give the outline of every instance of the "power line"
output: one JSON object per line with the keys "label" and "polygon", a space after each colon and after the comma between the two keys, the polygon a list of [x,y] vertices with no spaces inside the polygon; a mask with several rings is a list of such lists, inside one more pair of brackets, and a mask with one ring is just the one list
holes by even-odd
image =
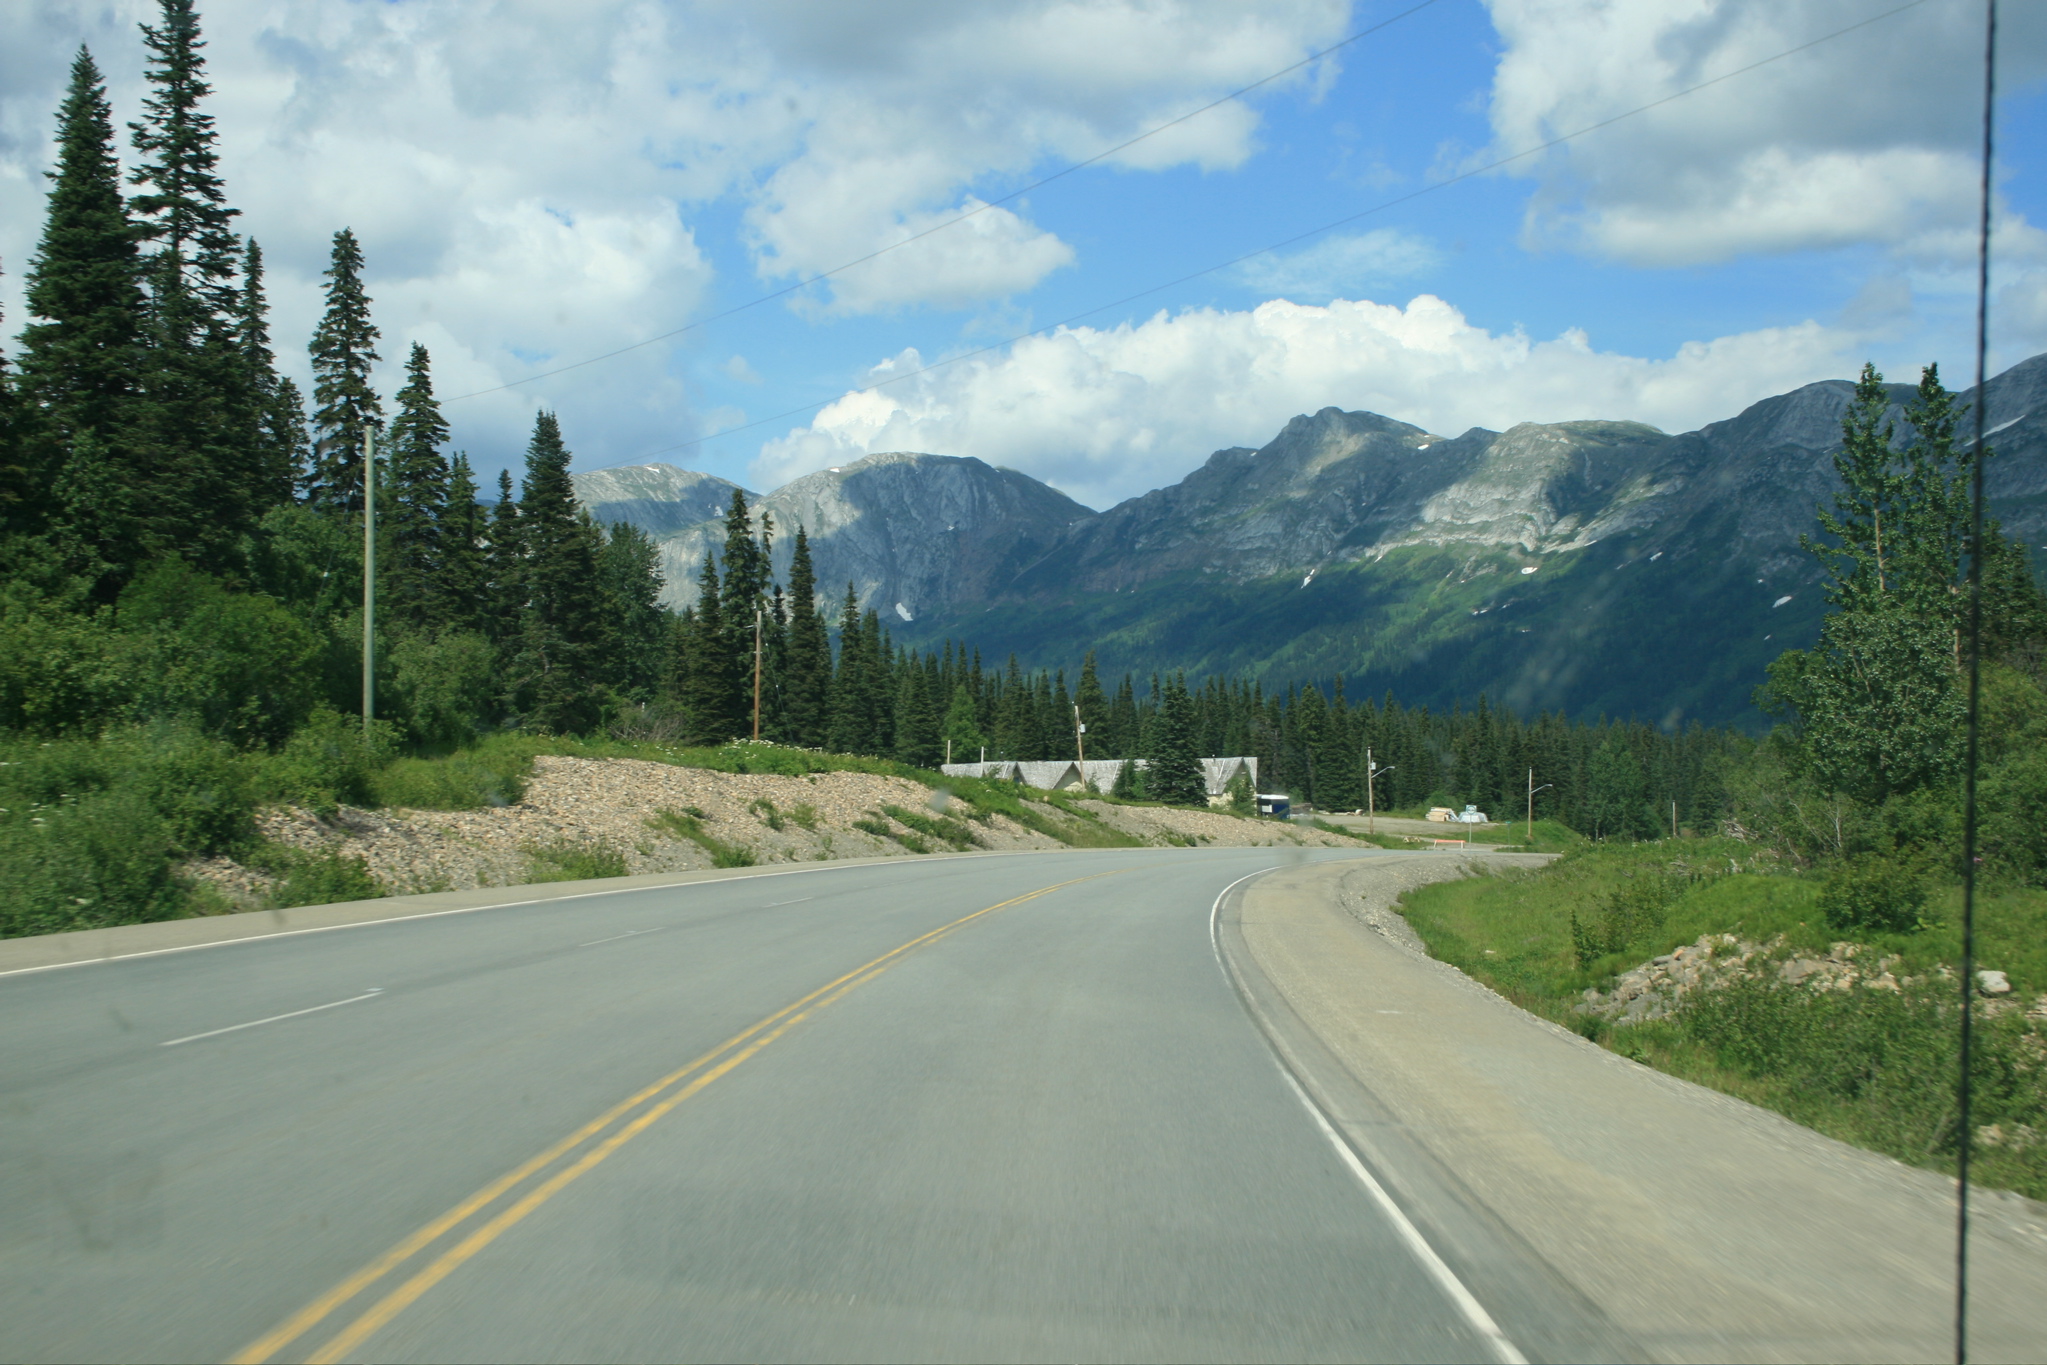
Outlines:
{"label": "power line", "polygon": [[1069,316],[1052,324],[971,350],[871,384],[750,422],[669,446],[635,457],[642,460],[699,446],[716,439],[773,424],[823,408],[846,397],[865,394],[1012,346],[1022,341],[1054,332],[1096,315],[1219,272],[1488,173],[1667,104],[1924,5],[1930,0],[1910,0],[1899,6],[1755,62],[1711,78],[1664,97],[1365,209],[1196,271]]}
{"label": "power line", "polygon": [[1971,1095],[1973,997],[1975,990],[1975,904],[1978,833],[1977,790],[1978,786],[1983,555],[1985,520],[1985,441],[1989,272],[1992,221],[1994,103],[1997,18],[1996,0],[1986,0],[1982,130],[1976,354],[1970,555],[1968,583],[1968,651],[1964,829],[1961,1001],[1959,1024],[1957,1107],[1960,1130],[1957,1165],[1956,1274],[1954,1345],[1956,1365],[1966,1365],[1968,1341],[1969,1168],[1973,1142]]}
{"label": "power line", "polygon": [[489,388],[442,400],[444,404],[504,391],[604,361],[696,330],[814,285],[990,211],[1078,171],[1101,162],[1125,150],[1283,78],[1435,4],[1438,0],[1421,0],[1410,8],[1357,32],[1294,63],[1189,112],[979,206],[853,260],[705,318],[600,355]]}

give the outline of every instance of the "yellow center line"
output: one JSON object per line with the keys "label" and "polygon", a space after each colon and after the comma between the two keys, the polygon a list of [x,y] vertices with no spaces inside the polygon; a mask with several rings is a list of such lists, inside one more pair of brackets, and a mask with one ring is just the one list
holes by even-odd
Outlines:
{"label": "yellow center line", "polygon": [[828,982],[630,1096],[424,1225],[232,1357],[228,1365],[262,1365],[344,1305],[483,1208],[635,1109],[693,1075],[697,1077],[675,1094],[650,1109],[512,1204],[381,1300],[308,1359],[316,1363],[338,1360],[505,1231],[677,1106],[761,1051],[804,1019],[880,975],[907,954],[978,918],[1077,883],[1117,874],[1112,871],[1061,882],[997,903],[927,932]]}

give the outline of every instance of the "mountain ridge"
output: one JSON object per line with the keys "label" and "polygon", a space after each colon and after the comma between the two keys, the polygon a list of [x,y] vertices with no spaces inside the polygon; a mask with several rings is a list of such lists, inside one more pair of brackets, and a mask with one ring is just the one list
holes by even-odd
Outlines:
{"label": "mountain ridge", "polygon": [[[794,525],[809,530],[822,596],[835,600],[846,582],[910,644],[958,635],[996,657],[1015,650],[1026,663],[1069,666],[1090,647],[1110,670],[1248,671],[1274,680],[1347,675],[1363,684],[1398,686],[1409,701],[1446,701],[1483,690],[1520,709],[1632,706],[1676,723],[1661,698],[1682,693],[1675,717],[1755,723],[1750,694],[1769,655],[1809,641],[1818,624],[1817,567],[1796,543],[1836,484],[1831,461],[1853,384],[1832,379],[1758,401],[1733,416],[1675,436],[1638,422],[1590,419],[1440,435],[1388,416],[1329,407],[1291,419],[1266,446],[1219,448],[1181,480],[1094,512],[1033,478],[971,458],[891,451],[803,477],[750,503],[775,519],[777,570],[785,574]],[[2047,539],[2047,355],[2014,365],[1987,385],[1986,418],[1999,453],[1985,472],[1995,512],[2035,550]],[[649,530],[661,546],[671,606],[689,602],[703,555],[723,540],[718,523],[676,524],[711,488],[709,475],[655,475],[645,466],[577,475],[579,496]],[[645,506],[663,477],[683,491],[673,512]],[[1899,428],[1913,386],[1889,386]],[[1658,675],[1679,664],[1696,675],[1679,686]]]}

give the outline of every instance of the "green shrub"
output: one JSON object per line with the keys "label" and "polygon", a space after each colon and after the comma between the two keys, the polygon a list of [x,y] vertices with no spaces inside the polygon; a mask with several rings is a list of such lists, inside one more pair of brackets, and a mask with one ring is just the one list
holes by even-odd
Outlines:
{"label": "green shrub", "polygon": [[364,859],[335,849],[313,854],[272,845],[263,863],[278,879],[269,899],[279,908],[383,898],[391,893],[369,870]]}
{"label": "green shrub", "polygon": [[588,843],[561,840],[550,844],[530,846],[525,850],[528,861],[528,880],[536,883],[610,878],[627,875],[628,865],[624,852],[607,841],[600,840]]}
{"label": "green shrub", "polygon": [[786,815],[788,819],[807,831],[816,832],[820,817],[815,806],[809,803],[798,803],[790,808]]}
{"label": "green shrub", "polygon": [[173,876],[174,840],[171,830],[140,785],[132,783],[49,802],[7,807],[0,817],[0,935],[11,937],[165,919],[176,914],[180,895]]}
{"label": "green shrub", "polygon": [[262,593],[235,592],[174,556],[160,560],[122,594],[118,620],[137,652],[132,672],[130,714],[138,719],[185,720],[241,745],[280,743],[312,714],[317,700],[321,641],[313,630],[276,600]]}
{"label": "green shrub", "polygon": [[380,698],[398,718],[415,743],[437,748],[471,744],[496,714],[500,687],[494,648],[483,635],[468,631],[448,631],[437,634],[414,632],[399,636],[386,657],[392,676],[388,688],[380,689]]}
{"label": "green shrub", "polygon": [[377,802],[375,779],[393,756],[393,729],[388,722],[375,722],[366,735],[359,719],[344,717],[322,706],[279,752],[262,763],[258,776],[258,794],[268,800],[300,806],[324,817],[330,816],[341,803],[367,807]]}
{"label": "green shrub", "polygon": [[925,854],[931,851],[931,845],[916,833],[898,829],[885,820],[869,816],[852,821],[852,827],[875,837],[894,841],[912,853]]}
{"label": "green shrub", "polygon": [[695,843],[710,855],[715,868],[736,868],[754,866],[757,859],[751,850],[739,845],[726,843],[709,834],[703,827],[705,816],[696,807],[687,807],[682,810],[663,808],[646,822],[652,828]]}
{"label": "green shrub", "polygon": [[784,828],[783,818],[772,800],[765,798],[759,798],[748,804],[747,811],[757,816],[772,830],[779,832]]}
{"label": "green shrub", "polygon": [[964,824],[946,817],[926,815],[895,805],[883,805],[883,812],[900,824],[922,836],[947,844],[958,852],[981,844],[978,836]]}
{"label": "green shrub", "polygon": [[494,751],[464,752],[437,759],[400,758],[370,775],[368,783],[374,805],[429,810],[462,810],[501,807],[521,801],[531,766],[531,755],[500,748]]}
{"label": "green shrub", "polygon": [[1256,794],[1248,772],[1241,768],[1227,785],[1228,808],[1232,814],[1240,816],[1253,816],[1257,814]]}
{"label": "green shrub", "polygon": [[1844,861],[1831,869],[1818,896],[1818,906],[1829,927],[1841,933],[1905,933],[1920,927],[1929,892],[1922,876],[1892,860],[1874,855]]}
{"label": "green shrub", "polygon": [[1667,909],[1683,885],[1672,878],[1645,871],[1633,875],[1603,896],[1595,908],[1582,921],[1575,908],[1570,915],[1570,932],[1574,956],[1581,968],[1589,968],[1602,958],[1623,953],[1633,945],[1642,945],[1653,939],[1664,926]]}
{"label": "green shrub", "polygon": [[178,913],[185,893],[174,872],[180,858],[232,851],[254,838],[250,763],[225,744],[185,726],[128,727],[97,737],[40,742],[0,739],[0,935],[21,935],[162,919]]}

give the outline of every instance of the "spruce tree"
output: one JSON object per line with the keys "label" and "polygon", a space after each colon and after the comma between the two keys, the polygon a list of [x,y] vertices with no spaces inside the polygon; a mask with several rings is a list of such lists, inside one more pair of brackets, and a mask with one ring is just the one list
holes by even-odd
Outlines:
{"label": "spruce tree", "polygon": [[826,624],[816,604],[814,567],[805,529],[798,525],[789,580],[788,637],[783,684],[785,738],[791,743],[806,747],[822,747],[828,739],[829,722],[831,654]]}
{"label": "spruce tree", "polygon": [[[755,538],[753,520],[742,491],[735,489],[725,520],[721,614],[733,694],[725,709],[740,735],[752,734],[754,699],[754,661],[757,642],[757,626],[764,637],[770,584],[772,524],[764,515],[759,538]],[[764,653],[767,641],[758,641]]]}
{"label": "spruce tree", "polygon": [[523,529],[509,471],[500,471],[498,485],[499,497],[491,513],[484,562],[488,576],[488,587],[481,625],[486,635],[494,641],[504,642],[518,635],[525,610],[525,555]]}
{"label": "spruce tree", "polygon": [[1145,778],[1145,791],[1151,799],[1175,805],[1200,806],[1206,804],[1206,786],[1198,752],[1193,704],[1182,677],[1176,675],[1165,687],[1153,728],[1153,751]]}
{"label": "spruce tree", "polygon": [[144,159],[131,175],[131,182],[148,190],[133,200],[142,240],[156,244],[147,272],[159,311],[169,296],[190,294],[193,306],[176,319],[203,332],[213,322],[225,323],[240,311],[233,282],[237,269],[237,243],[230,224],[239,211],[227,206],[219,174],[214,120],[199,107],[211,89],[204,76],[203,42],[192,0],[159,0],[160,26],[140,25],[149,58],[147,77],[153,91],[144,100],[144,119],[129,125],[136,150]]}
{"label": "spruce tree", "polygon": [[872,728],[866,684],[868,672],[865,659],[865,642],[857,595],[853,584],[849,582],[840,615],[838,659],[831,690],[829,748],[835,753],[866,753]]}
{"label": "spruce tree", "polygon": [[237,329],[237,341],[250,403],[246,439],[254,453],[259,509],[291,502],[304,475],[306,447],[303,406],[296,383],[277,374],[270,338],[262,252],[257,242],[250,238],[244,249]]}
{"label": "spruce tree", "polygon": [[371,321],[370,303],[362,282],[363,256],[353,232],[345,228],[335,234],[326,281],[326,310],[310,345],[314,376],[313,457],[308,493],[314,503],[337,511],[360,512],[363,506],[362,453],[365,432],[382,432],[382,405],[370,382],[371,369],[380,358],[374,347],[381,334]]}
{"label": "spruce tree", "polygon": [[668,638],[667,612],[658,602],[662,586],[659,550],[646,534],[631,523],[614,524],[599,554],[598,569],[604,597],[599,675],[624,698],[637,704],[653,701]]}
{"label": "spruce tree", "polygon": [[943,722],[943,734],[952,762],[967,763],[980,761],[980,750],[986,743],[978,725],[974,701],[967,687],[961,684],[955,686]]}
{"label": "spruce tree", "polygon": [[518,515],[525,558],[523,569],[525,608],[518,650],[512,670],[515,694],[534,725],[564,733],[581,733],[595,727],[602,709],[595,655],[603,630],[603,595],[597,563],[601,533],[578,506],[569,472],[570,457],[554,413],[539,412],[527,454]]}
{"label": "spruce tree", "polygon": [[727,742],[737,736],[732,665],[721,602],[721,583],[714,557],[707,552],[698,580],[698,593],[688,642],[687,687],[684,700],[689,716],[688,736],[693,743],[714,745]]}
{"label": "spruce tree", "polygon": [[60,475],[87,436],[94,470],[71,483],[74,492],[105,479],[139,488],[145,481],[133,450],[135,383],[143,321],[134,230],[127,219],[105,86],[88,50],[81,47],[72,64],[69,88],[58,115],[57,158],[42,236],[24,283],[31,322],[22,332],[20,476],[26,488],[13,520],[17,529],[35,531],[54,519],[73,543],[98,546],[94,561],[118,564],[122,573],[132,570],[140,552],[131,527],[112,509],[55,496]]}
{"label": "spruce tree", "polygon": [[414,342],[406,367],[407,382],[397,395],[398,413],[391,426],[385,478],[379,489],[388,489],[388,501],[380,505],[380,591],[393,620],[421,629],[432,621],[439,600],[436,584],[443,562],[439,535],[447,512],[448,466],[440,450],[450,432],[433,395],[429,354],[424,346]]}
{"label": "spruce tree", "polygon": [[262,473],[255,435],[258,395],[238,335],[243,310],[235,280],[243,262],[219,170],[213,119],[200,106],[212,89],[204,78],[203,42],[192,0],[159,0],[160,24],[140,26],[149,57],[144,117],[128,126],[140,161],[129,179],[144,191],[131,201],[140,238],[153,246],[141,265],[149,296],[141,362],[138,437],[149,470],[150,496],[144,503],[143,535],[160,552],[175,552],[206,567],[225,568],[235,559],[238,540],[268,501],[259,485]]}
{"label": "spruce tree", "polygon": [[15,378],[4,351],[0,349],[0,546],[4,546],[13,535],[25,530],[31,487],[22,446],[22,430]]}
{"label": "spruce tree", "polygon": [[478,490],[466,452],[457,452],[451,460],[436,538],[440,555],[440,568],[433,582],[432,618],[443,629],[485,630],[490,577],[485,551],[490,538],[486,512],[478,500]]}

